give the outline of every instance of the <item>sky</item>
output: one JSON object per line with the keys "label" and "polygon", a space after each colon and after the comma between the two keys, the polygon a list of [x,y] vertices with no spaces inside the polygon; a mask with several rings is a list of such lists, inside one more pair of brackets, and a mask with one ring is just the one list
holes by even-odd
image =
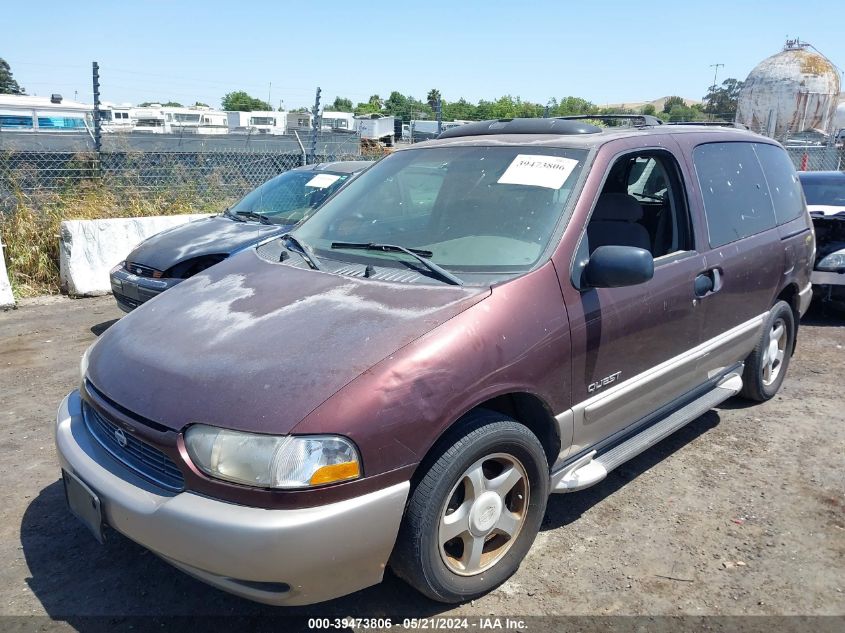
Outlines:
{"label": "sky", "polygon": [[643,2],[608,0],[598,3],[544,0],[530,1],[427,0],[419,3],[373,0],[302,2],[155,0],[76,2],[39,0],[37,11],[4,12],[7,23],[0,39],[0,56],[9,63],[16,79],[31,94],[61,93],[65,98],[92,102],[91,61],[100,62],[101,99],[115,103],[153,101],[204,102],[218,108],[223,94],[238,89],[287,109],[311,105],[319,85],[324,104],[341,95],[357,103],[376,93],[385,98],[394,90],[423,99],[431,88],[438,88],[446,101],[492,99],[507,94],[540,103],[570,95],[584,98],[598,105],[647,101],[671,94],[700,100],[713,82],[714,64],[718,63],[719,82],[728,77],[743,79],[757,63],[780,50],[787,37],[798,37],[812,44],[841,68],[845,68],[845,4],[839,0],[744,2]]}

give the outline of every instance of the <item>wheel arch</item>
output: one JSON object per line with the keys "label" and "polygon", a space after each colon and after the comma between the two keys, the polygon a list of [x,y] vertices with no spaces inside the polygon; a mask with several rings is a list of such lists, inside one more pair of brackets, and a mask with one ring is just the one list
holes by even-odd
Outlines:
{"label": "wheel arch", "polygon": [[561,450],[564,439],[560,437],[559,427],[550,407],[544,400],[535,394],[523,391],[511,391],[491,397],[474,405],[445,428],[427,450],[412,478],[412,487],[426,473],[428,464],[435,460],[442,450],[453,442],[455,437],[471,426],[472,420],[471,414],[480,410],[492,411],[506,415],[529,429],[538,438],[545,452],[549,468],[555,463]]}
{"label": "wheel arch", "polygon": [[790,307],[793,314],[794,328],[792,346],[791,352],[794,353],[796,348],[800,317],[800,290],[796,282],[790,282],[781,290],[775,299],[774,304],[781,300],[786,302]]}

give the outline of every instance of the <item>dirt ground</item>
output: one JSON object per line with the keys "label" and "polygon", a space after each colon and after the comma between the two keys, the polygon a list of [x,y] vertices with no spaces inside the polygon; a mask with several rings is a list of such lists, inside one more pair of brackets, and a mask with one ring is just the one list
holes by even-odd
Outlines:
{"label": "dirt ground", "polygon": [[[498,590],[472,603],[450,607],[427,601],[390,574],[381,585],[326,604],[283,612],[324,617],[570,614],[574,615],[787,614],[844,615],[845,609],[845,391],[842,378],[845,356],[845,320],[812,312],[802,323],[798,348],[781,394],[765,406],[729,401],[614,472],[598,486],[575,494],[552,496],[540,536],[518,573]],[[77,384],[79,358],[87,346],[121,315],[110,297],[80,300],[49,298],[24,301],[17,310],[0,313],[0,460],[5,481],[0,498],[0,615],[46,615],[75,627],[81,616],[172,615],[267,615],[280,611],[233,597],[193,580],[113,531],[103,547],[66,511],[52,432],[57,404]]]}

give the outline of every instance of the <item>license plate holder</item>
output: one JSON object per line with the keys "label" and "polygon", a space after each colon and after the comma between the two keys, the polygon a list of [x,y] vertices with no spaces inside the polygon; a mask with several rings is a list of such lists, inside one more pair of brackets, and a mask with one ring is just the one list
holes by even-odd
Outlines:
{"label": "license plate holder", "polygon": [[62,470],[62,475],[67,503],[70,510],[91,532],[96,540],[102,544],[104,540],[102,512],[100,500],[96,493],[80,479],[71,473]]}

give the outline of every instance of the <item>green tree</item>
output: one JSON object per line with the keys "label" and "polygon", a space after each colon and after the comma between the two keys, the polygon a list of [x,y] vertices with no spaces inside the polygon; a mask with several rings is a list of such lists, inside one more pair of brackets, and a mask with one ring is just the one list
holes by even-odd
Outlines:
{"label": "green tree", "polygon": [[476,106],[468,102],[463,97],[457,101],[443,104],[443,119],[447,121],[458,120],[474,120],[478,118]]}
{"label": "green tree", "polygon": [[656,109],[654,105],[652,104],[645,104],[641,109],[641,114],[646,115],[652,115],[652,116],[656,115]]}
{"label": "green tree", "polygon": [[250,96],[244,91],[233,91],[225,95],[221,101],[222,109],[230,111],[268,111],[272,110],[272,106],[268,103],[260,99]]}
{"label": "green tree", "polygon": [[194,107],[211,107],[207,104],[202,102],[196,101],[194,105]]}
{"label": "green tree", "polygon": [[711,115],[731,121],[735,118],[737,107],[739,94],[743,86],[743,82],[733,78],[728,78],[722,82],[720,88],[714,85],[710,87],[707,94],[703,99],[704,102],[703,111]]}
{"label": "green tree", "polygon": [[354,112],[356,115],[363,114],[368,114],[381,113],[383,105],[382,99],[376,94],[371,96],[367,102],[361,102],[355,107]]}
{"label": "green tree", "polygon": [[441,100],[441,92],[437,89],[431,89],[427,95],[426,101],[432,110],[436,109],[437,102]]}
{"label": "green tree", "polygon": [[21,87],[15,79],[8,63],[4,59],[0,58],[0,94],[13,94],[20,95],[25,94],[25,89]]}
{"label": "green tree", "polygon": [[163,107],[171,107],[180,108],[184,106],[181,103],[173,101],[169,101],[165,103],[164,102]]}
{"label": "green tree", "polygon": [[678,96],[668,96],[665,101],[662,109],[663,113],[671,114],[672,107],[679,106],[686,107],[685,101],[682,97]]}
{"label": "green tree", "polygon": [[701,106],[697,104],[690,106],[676,104],[666,113],[660,118],[673,122],[692,121],[698,121],[705,120],[707,117],[703,111]]}
{"label": "green tree", "polygon": [[334,101],[329,108],[330,111],[343,112],[353,112],[354,108],[351,100],[347,98],[336,97]]}
{"label": "green tree", "polygon": [[591,102],[579,97],[568,96],[561,99],[554,108],[550,108],[551,114],[553,116],[579,115],[586,114],[593,114],[597,112],[598,108]]}
{"label": "green tree", "polygon": [[392,91],[385,102],[384,107],[385,114],[390,115],[397,116],[409,119],[414,117],[409,116],[410,108],[410,98],[403,95],[397,91]]}

